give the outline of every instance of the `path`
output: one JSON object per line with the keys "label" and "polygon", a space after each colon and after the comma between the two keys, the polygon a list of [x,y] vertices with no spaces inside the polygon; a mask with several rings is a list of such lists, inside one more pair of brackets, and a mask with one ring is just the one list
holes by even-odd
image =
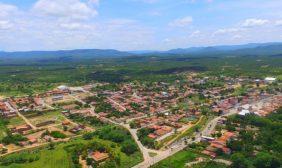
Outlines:
{"label": "path", "polygon": [[23,115],[18,111],[18,109],[13,108],[10,103],[6,102],[6,106],[12,111],[15,111],[19,117],[23,119],[26,123],[27,124],[34,130],[35,130],[38,128],[36,127]]}
{"label": "path", "polygon": [[217,159],[211,160],[212,159],[202,158],[203,157],[199,158],[199,160],[194,161],[187,163],[186,162],[186,166],[187,168],[194,167],[192,166],[198,164],[202,162],[206,162],[210,160],[211,161],[213,161],[219,163],[225,164],[225,165],[229,166],[233,163],[231,161],[222,159]]}

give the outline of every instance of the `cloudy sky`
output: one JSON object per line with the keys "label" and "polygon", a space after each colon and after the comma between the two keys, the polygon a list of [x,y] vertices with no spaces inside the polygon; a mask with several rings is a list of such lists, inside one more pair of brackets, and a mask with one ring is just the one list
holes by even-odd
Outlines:
{"label": "cloudy sky", "polygon": [[123,50],[164,50],[174,48],[185,48],[195,46],[206,46],[215,45],[238,44],[257,42],[282,42],[282,0],[0,0],[0,50],[11,51],[42,50],[72,49],[85,48],[107,48]]}

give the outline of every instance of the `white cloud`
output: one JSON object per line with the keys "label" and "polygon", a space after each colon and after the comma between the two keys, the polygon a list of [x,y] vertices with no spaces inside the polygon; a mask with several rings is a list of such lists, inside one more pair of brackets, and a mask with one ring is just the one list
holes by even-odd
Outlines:
{"label": "white cloud", "polygon": [[167,38],[163,40],[163,42],[168,43],[172,42],[172,40],[168,38]]}
{"label": "white cloud", "polygon": [[51,0],[38,0],[33,7],[33,10],[38,13],[45,16],[49,16],[64,19],[68,19],[85,20],[97,15],[98,13],[95,9],[91,8],[87,3],[84,3],[78,0],[55,0],[57,1]]}
{"label": "white cloud", "polygon": [[91,28],[91,26],[87,24],[84,24],[76,22],[71,22],[73,23],[61,23],[59,26],[62,28],[70,30],[80,30],[84,29]]}
{"label": "white cloud", "polygon": [[140,1],[145,3],[149,3],[150,4],[158,2],[160,0],[133,0],[136,1]]}
{"label": "white cloud", "polygon": [[242,31],[242,29],[234,28],[227,28],[225,29],[219,29],[212,34],[215,35],[221,35],[222,34],[233,33],[237,32]]}
{"label": "white cloud", "polygon": [[88,3],[95,5],[99,5],[100,1],[101,0],[89,0]]}
{"label": "white cloud", "polygon": [[265,19],[258,19],[252,18],[250,19],[246,19],[242,24],[243,27],[252,27],[261,26],[266,24],[270,22],[269,21]]}
{"label": "white cloud", "polygon": [[10,21],[6,20],[0,20],[0,31],[1,29],[4,30],[11,28],[13,26],[11,22],[10,24]]}
{"label": "white cloud", "polygon": [[282,26],[282,20],[278,20],[275,22],[275,26]]}
{"label": "white cloud", "polygon": [[157,11],[150,11],[148,14],[152,16],[161,16],[163,14],[161,12]]}
{"label": "white cloud", "polygon": [[201,1],[210,3],[214,1],[215,0],[184,0],[185,3],[192,3],[201,2]]}
{"label": "white cloud", "polygon": [[170,26],[177,27],[184,27],[189,25],[193,22],[193,18],[190,16],[185,16],[187,17],[177,19],[169,23]]}
{"label": "white cloud", "polygon": [[198,30],[197,30],[193,32],[188,36],[191,38],[199,36],[201,32]]}
{"label": "white cloud", "polygon": [[235,35],[231,38],[234,40],[238,40],[243,38],[243,36],[241,35]]}
{"label": "white cloud", "polygon": [[17,7],[12,5],[4,4],[0,2],[0,17],[6,17],[15,13],[18,11]]}

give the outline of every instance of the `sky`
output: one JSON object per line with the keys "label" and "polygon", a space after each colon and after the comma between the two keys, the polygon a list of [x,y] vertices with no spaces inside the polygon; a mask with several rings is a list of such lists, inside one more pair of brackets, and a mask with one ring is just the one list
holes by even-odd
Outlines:
{"label": "sky", "polygon": [[106,49],[116,49],[124,51],[141,50],[166,50],[176,48],[182,48],[219,45],[229,45],[251,43],[276,42],[282,42],[282,0],[0,0],[0,51],[54,50],[69,49],[87,49],[91,48]]}

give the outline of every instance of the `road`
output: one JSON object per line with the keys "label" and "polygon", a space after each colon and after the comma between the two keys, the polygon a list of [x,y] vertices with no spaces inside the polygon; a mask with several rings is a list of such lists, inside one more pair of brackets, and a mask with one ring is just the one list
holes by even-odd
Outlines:
{"label": "road", "polygon": [[119,103],[108,97],[107,98],[108,100],[120,108],[124,111],[127,109],[123,106],[119,104]]}
{"label": "road", "polygon": [[203,129],[202,134],[202,135],[207,136],[211,135],[212,132],[215,128],[220,118],[225,117],[236,114],[237,113],[237,109],[239,105],[236,105],[236,106],[229,110],[229,112],[221,116],[215,118],[210,121],[209,122],[205,128]]}

